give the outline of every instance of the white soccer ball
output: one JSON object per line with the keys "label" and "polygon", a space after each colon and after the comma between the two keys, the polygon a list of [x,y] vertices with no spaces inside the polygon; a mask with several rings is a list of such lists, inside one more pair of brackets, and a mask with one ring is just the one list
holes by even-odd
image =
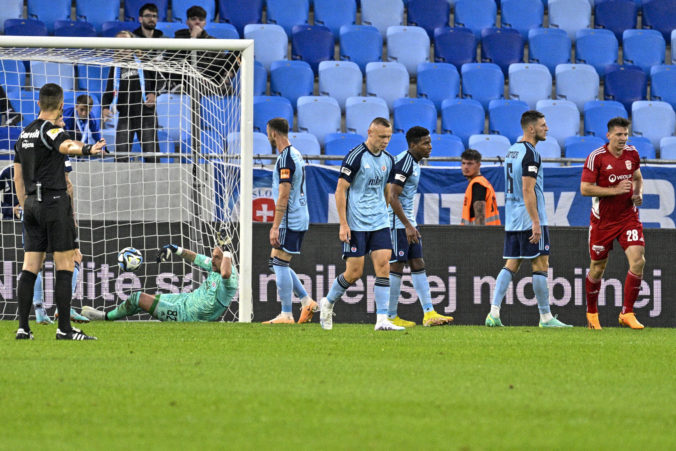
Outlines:
{"label": "white soccer ball", "polygon": [[132,247],[127,247],[118,252],[118,264],[120,268],[124,271],[134,271],[140,267],[143,262],[143,257],[140,251]]}

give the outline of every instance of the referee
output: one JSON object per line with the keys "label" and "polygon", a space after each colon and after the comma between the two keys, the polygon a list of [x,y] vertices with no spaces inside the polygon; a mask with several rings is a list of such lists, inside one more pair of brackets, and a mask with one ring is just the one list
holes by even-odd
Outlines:
{"label": "referee", "polygon": [[[93,145],[71,140],[67,132],[59,125],[63,107],[63,90],[58,84],[48,83],[40,89],[38,105],[41,111],[38,117],[23,130],[15,146],[14,179],[17,196],[24,213],[25,252],[22,271],[17,288],[19,324],[15,339],[33,339],[28,320],[37,274],[40,270],[46,252],[52,252],[56,269],[55,291],[55,301],[59,312],[69,312],[71,301],[71,283],[74,266],[73,256],[77,237],[71,202],[67,190],[64,166],[67,155],[82,156],[101,154],[106,143],[103,139]],[[81,340],[96,339],[71,326],[69,314],[61,314],[58,319],[57,340]]]}

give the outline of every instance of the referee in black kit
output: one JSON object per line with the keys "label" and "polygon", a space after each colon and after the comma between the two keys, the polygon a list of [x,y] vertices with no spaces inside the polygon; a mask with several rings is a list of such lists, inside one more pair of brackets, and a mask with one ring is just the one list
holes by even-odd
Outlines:
{"label": "referee in black kit", "polygon": [[24,262],[17,289],[19,324],[15,339],[33,339],[28,320],[31,307],[35,281],[46,252],[52,252],[56,269],[55,288],[55,301],[59,312],[65,312],[58,317],[57,340],[84,340],[95,339],[70,325],[71,283],[74,266],[73,257],[77,235],[71,203],[67,190],[64,168],[66,155],[83,156],[101,154],[105,145],[104,139],[93,145],[71,140],[67,132],[60,126],[63,107],[63,90],[58,84],[49,83],[40,88],[38,105],[40,109],[38,118],[25,127],[15,145],[14,176],[17,197],[24,213]]}

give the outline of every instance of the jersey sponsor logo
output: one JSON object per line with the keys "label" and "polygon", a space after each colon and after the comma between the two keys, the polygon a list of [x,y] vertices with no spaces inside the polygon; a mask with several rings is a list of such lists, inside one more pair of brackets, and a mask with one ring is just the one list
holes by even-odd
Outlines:
{"label": "jersey sponsor logo", "polygon": [[394,178],[399,181],[404,182],[406,181],[407,177],[403,174],[396,174]]}
{"label": "jersey sponsor logo", "polygon": [[291,174],[291,173],[290,169],[288,169],[284,168],[286,169],[281,169],[280,173],[280,177],[283,178],[290,178]]}
{"label": "jersey sponsor logo", "polygon": [[32,142],[26,141],[22,141],[21,147],[24,148],[34,148],[34,143]]}
{"label": "jersey sponsor logo", "polygon": [[346,167],[342,167],[341,169],[341,173],[345,174],[345,175],[349,176],[351,175],[351,171],[350,169]]}
{"label": "jersey sponsor logo", "polygon": [[274,218],[275,202],[272,196],[272,188],[254,188],[253,193],[252,204],[253,222],[271,222]]}
{"label": "jersey sponsor logo", "polygon": [[592,245],[592,249],[597,255],[605,251],[605,247],[601,245]]}
{"label": "jersey sponsor logo", "polygon": [[626,174],[618,176],[617,176],[614,174],[610,174],[608,178],[608,179],[610,183],[614,183],[617,181],[619,181],[632,178],[632,174]]}
{"label": "jersey sponsor logo", "polygon": [[25,132],[25,131],[20,134],[20,138],[25,139],[34,139],[39,137],[39,130],[36,130],[32,132]]}
{"label": "jersey sponsor logo", "polygon": [[52,140],[56,139],[57,136],[64,131],[62,128],[53,128],[47,132],[47,134]]}
{"label": "jersey sponsor logo", "polygon": [[631,170],[632,168],[632,162],[627,160],[625,160],[625,163],[627,170]]}
{"label": "jersey sponsor logo", "polygon": [[369,179],[368,184],[368,186],[379,186],[382,184],[383,178],[381,177],[377,177]]}

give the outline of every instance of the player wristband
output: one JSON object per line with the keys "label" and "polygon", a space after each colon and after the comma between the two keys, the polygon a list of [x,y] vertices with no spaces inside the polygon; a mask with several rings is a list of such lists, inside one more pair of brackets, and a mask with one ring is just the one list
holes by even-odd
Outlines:
{"label": "player wristband", "polygon": [[223,251],[223,256],[224,258],[228,258],[232,259],[232,255],[229,251],[225,251],[224,253]]}
{"label": "player wristband", "polygon": [[85,144],[82,148],[82,155],[84,156],[91,155],[92,144]]}
{"label": "player wristband", "polygon": [[177,248],[175,252],[174,252],[177,256],[181,256],[183,252],[183,248],[177,246]]}

